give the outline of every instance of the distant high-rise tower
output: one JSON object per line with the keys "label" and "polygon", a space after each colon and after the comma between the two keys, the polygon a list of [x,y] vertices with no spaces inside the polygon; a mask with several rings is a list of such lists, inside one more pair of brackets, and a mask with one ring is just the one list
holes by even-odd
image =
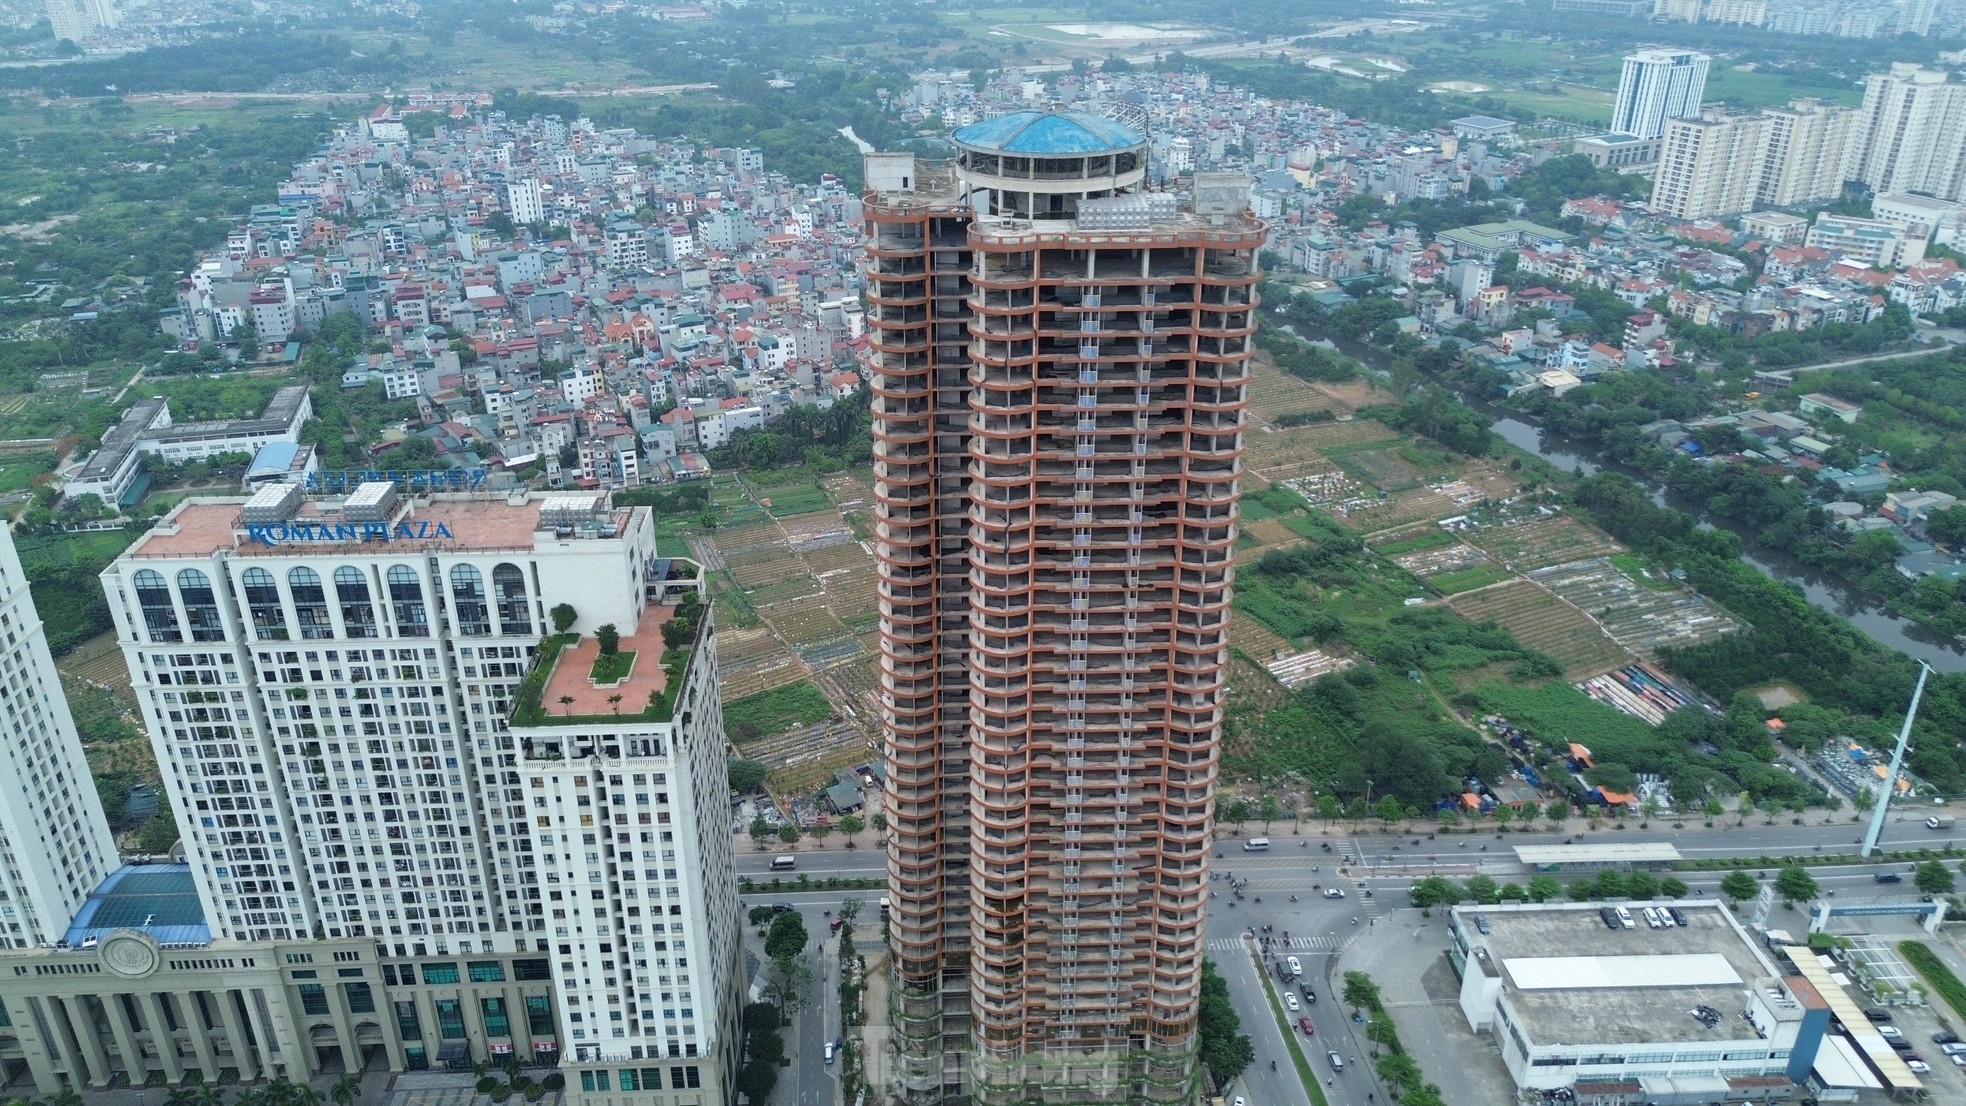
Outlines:
{"label": "distant high-rise tower", "polygon": [[46,0],[46,10],[54,39],[79,43],[93,36],[98,27],[97,21],[83,0]]}
{"label": "distant high-rise tower", "polygon": [[1873,74],[1867,79],[1860,139],[1861,155],[1854,159],[1856,175],[1877,193],[1916,192],[1951,201],[1966,200],[1966,85],[1951,81],[1948,71],[1896,62],[1887,74]]}
{"label": "distant high-rise tower", "polygon": [[514,223],[520,225],[536,224],[545,220],[540,182],[531,178],[523,178],[510,182],[507,187],[511,218]]}
{"label": "distant high-rise tower", "polygon": [[869,329],[875,354],[873,393],[892,941],[898,998],[896,1090],[908,1103],[1193,1102],[1204,906],[1227,656],[1227,630],[1262,223],[1248,213],[1249,178],[1235,173],[1197,173],[1184,208],[1173,193],[1145,192],[1147,136],[1121,121],[1073,111],[1019,111],[956,130],[954,164],[925,164],[904,153],[867,157]]}
{"label": "distant high-rise tower", "polygon": [[116,850],[10,532],[0,524],[0,768],[7,782],[0,790],[0,948],[27,948],[54,942],[62,936],[82,903],[119,861]]}
{"label": "distant high-rise tower", "polygon": [[1699,113],[1710,59],[1707,55],[1682,51],[1646,50],[1626,56],[1614,107],[1611,131],[1647,139],[1662,136],[1667,119],[1695,116]]}

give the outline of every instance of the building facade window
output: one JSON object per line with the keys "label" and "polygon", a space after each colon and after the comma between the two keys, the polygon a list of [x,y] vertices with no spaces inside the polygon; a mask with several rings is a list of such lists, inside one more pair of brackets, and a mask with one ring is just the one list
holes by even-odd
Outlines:
{"label": "building facade window", "polygon": [[178,573],[177,582],[192,640],[200,642],[225,641],[226,634],[210,579],[205,573],[196,569],[184,569]]}
{"label": "building facade window", "polygon": [[395,1003],[395,1009],[400,1035],[404,1041],[416,1041],[422,1039],[420,1021],[414,1001],[400,1001]]}
{"label": "building facade window", "polygon": [[457,984],[460,980],[460,974],[456,963],[444,963],[442,964],[428,964],[423,966],[423,978],[425,984]]}
{"label": "building facade window", "polygon": [[529,1034],[534,1037],[550,1036],[556,1032],[552,1010],[550,997],[542,995],[526,996],[525,1003]]}
{"label": "building facade window", "polygon": [[318,983],[307,983],[298,985],[303,1011],[307,1015],[320,1016],[329,1014],[329,1006],[323,985]]}
{"label": "building facade window", "polygon": [[435,1002],[440,1038],[447,1040],[460,1040],[466,1037],[465,1021],[462,1012],[461,1001],[453,999],[440,999]]}
{"label": "building facade window", "polygon": [[414,569],[404,565],[395,565],[388,570],[386,578],[392,612],[398,634],[405,637],[428,637],[429,633],[426,607],[422,589]]}
{"label": "building facade window", "polygon": [[459,634],[466,636],[487,636],[492,631],[482,576],[476,568],[470,565],[457,565],[452,568],[450,575]]}
{"label": "building facade window", "polygon": [[504,562],[493,569],[493,591],[496,598],[501,635],[530,636],[533,632],[533,624],[527,591],[522,570],[514,564]]}
{"label": "building facade window", "polygon": [[484,962],[468,962],[467,967],[468,977],[471,982],[503,982],[505,977],[502,964],[496,961],[486,961]]}
{"label": "building facade window", "polygon": [[154,570],[144,569],[134,575],[133,584],[149,638],[152,642],[181,642],[183,639],[169,589],[163,576]]}
{"label": "building facade window", "polygon": [[242,575],[242,584],[257,640],[288,640],[288,631],[284,609],[275,577],[265,569],[254,567],[246,570]]}
{"label": "building facade window", "polygon": [[295,610],[301,638],[310,640],[332,638],[334,633],[321,577],[313,569],[298,566],[288,573],[289,590]]}
{"label": "building facade window", "polygon": [[373,638],[378,636],[376,617],[367,580],[360,569],[345,564],[334,572],[334,580],[345,636],[352,638]]}
{"label": "building facade window", "polygon": [[510,1037],[510,1022],[504,999],[494,997],[481,999],[481,1011],[487,1035],[495,1037]]}
{"label": "building facade window", "polygon": [[376,1008],[372,990],[367,982],[349,982],[342,985],[349,1010],[353,1013],[374,1013]]}

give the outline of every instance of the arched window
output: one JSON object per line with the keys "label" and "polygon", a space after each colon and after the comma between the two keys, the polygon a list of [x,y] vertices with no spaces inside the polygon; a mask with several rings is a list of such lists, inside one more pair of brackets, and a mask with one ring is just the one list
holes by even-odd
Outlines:
{"label": "arched window", "polygon": [[226,637],[210,579],[205,573],[196,569],[184,569],[177,574],[177,582],[192,640],[203,642],[223,641]]}
{"label": "arched window", "polygon": [[453,567],[450,574],[459,633],[465,636],[488,636],[491,632],[487,603],[481,574],[474,566],[461,564]]}
{"label": "arched window", "polygon": [[242,573],[242,584],[257,640],[286,640],[288,636],[285,614],[275,577],[264,568],[252,567]]}
{"label": "arched window", "polygon": [[289,588],[300,629],[302,639],[324,639],[333,637],[334,633],[321,576],[313,570],[305,567],[298,567],[291,570],[288,578]]}
{"label": "arched window", "polygon": [[345,564],[334,572],[334,580],[346,637],[355,638],[372,638],[378,636],[376,617],[367,580],[361,570]]}
{"label": "arched window", "polygon": [[514,564],[504,563],[495,567],[492,578],[494,596],[497,606],[501,635],[530,636],[534,631],[531,609],[522,570]]}
{"label": "arched window", "polygon": [[386,577],[390,603],[398,635],[406,637],[428,637],[429,631],[424,596],[415,571],[407,565],[396,565],[389,569]]}
{"label": "arched window", "polygon": [[163,576],[154,570],[144,569],[135,574],[133,583],[150,640],[154,642],[182,642],[183,638],[170,592]]}

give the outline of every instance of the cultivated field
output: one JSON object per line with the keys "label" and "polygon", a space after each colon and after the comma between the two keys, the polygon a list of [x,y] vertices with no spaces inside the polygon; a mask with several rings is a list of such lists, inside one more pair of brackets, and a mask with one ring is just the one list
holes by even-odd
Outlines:
{"label": "cultivated field", "polygon": [[1482,524],[1467,534],[1467,540],[1480,547],[1499,563],[1515,571],[1526,571],[1622,551],[1622,547],[1600,532],[1567,516],[1540,514],[1493,524]]}
{"label": "cultivated field", "polygon": [[1564,667],[1567,678],[1578,681],[1631,662],[1631,656],[1580,611],[1529,580],[1519,579],[1455,596],[1447,601],[1453,609],[1472,621],[1494,620],[1509,629],[1525,645],[1544,653]]}
{"label": "cultivated field", "polygon": [[1587,613],[1609,636],[1633,652],[1650,658],[1661,646],[1686,647],[1709,641],[1741,628],[1724,610],[1687,588],[1663,590],[1638,583],[1608,560],[1599,558],[1545,568],[1528,574],[1530,578]]}

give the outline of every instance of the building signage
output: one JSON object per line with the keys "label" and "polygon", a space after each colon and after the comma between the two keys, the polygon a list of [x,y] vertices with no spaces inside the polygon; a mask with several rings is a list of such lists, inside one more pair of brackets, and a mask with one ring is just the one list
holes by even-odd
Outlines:
{"label": "building signage", "polygon": [[246,539],[268,547],[301,543],[330,543],[411,541],[455,538],[447,523],[424,520],[407,520],[391,524],[385,521],[327,523],[308,520],[292,520],[275,523],[247,524]]}
{"label": "building signage", "polygon": [[476,490],[483,486],[487,478],[487,468],[477,468],[433,471],[364,471],[314,472],[307,475],[305,487],[309,493],[346,493],[364,483],[387,482],[402,485],[406,491]]}

